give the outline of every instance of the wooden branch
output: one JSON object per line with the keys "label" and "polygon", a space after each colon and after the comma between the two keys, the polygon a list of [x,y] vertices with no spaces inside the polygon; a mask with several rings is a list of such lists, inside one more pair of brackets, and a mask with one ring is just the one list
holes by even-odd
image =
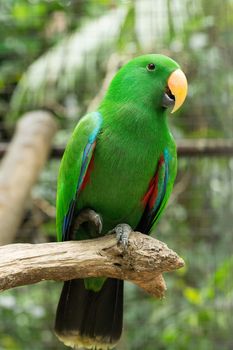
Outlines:
{"label": "wooden branch", "polygon": [[28,198],[32,187],[36,181],[42,168],[48,157],[53,137],[57,129],[57,124],[52,114],[44,111],[34,111],[26,114],[18,121],[16,132],[10,145],[1,163],[0,172],[0,244],[6,244],[12,242],[23,217]]}
{"label": "wooden branch", "polygon": [[61,281],[78,278],[104,276],[122,279],[131,281],[139,286],[149,293],[158,297],[162,297],[166,289],[165,283],[161,274],[178,269],[184,266],[184,262],[175,252],[168,248],[166,244],[151,237],[142,234],[138,232],[134,232],[130,235],[128,249],[124,250],[121,245],[116,244],[116,239],[114,235],[105,236],[97,239],[82,241],[71,241],[56,243],[30,244],[13,244],[0,247],[0,292],[15,287],[39,282],[43,280],[57,280]]}
{"label": "wooden branch", "polygon": [[233,139],[182,139],[184,140],[179,140],[177,141],[178,149],[178,154],[179,156],[188,157],[201,157],[205,156],[209,157],[213,156],[214,157],[224,156],[231,157],[233,156]]}
{"label": "wooden branch", "polygon": [[[184,139],[177,141],[177,149],[179,157],[222,157],[220,156],[227,157],[233,157],[233,140],[229,139]],[[60,146],[52,147],[51,157],[56,158],[61,158],[64,152],[64,147]],[[0,143],[0,158],[3,156],[8,148],[8,143]]]}

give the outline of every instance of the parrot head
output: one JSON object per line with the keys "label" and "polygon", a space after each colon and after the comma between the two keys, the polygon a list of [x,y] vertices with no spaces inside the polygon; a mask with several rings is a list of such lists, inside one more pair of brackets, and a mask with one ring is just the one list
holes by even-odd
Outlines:
{"label": "parrot head", "polygon": [[110,86],[109,91],[111,97],[119,101],[120,100],[125,103],[134,103],[143,105],[146,108],[152,108],[161,111],[165,111],[168,107],[172,108],[171,113],[177,111],[183,103],[186,97],[188,88],[186,77],[176,62],[167,56],[156,54],[149,54],[134,58],[122,67],[115,76]]}

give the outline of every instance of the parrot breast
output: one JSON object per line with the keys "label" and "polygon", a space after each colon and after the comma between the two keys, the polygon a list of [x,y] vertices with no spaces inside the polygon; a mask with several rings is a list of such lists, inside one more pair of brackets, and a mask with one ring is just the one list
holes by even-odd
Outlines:
{"label": "parrot breast", "polygon": [[[173,140],[171,136],[167,131],[165,123],[164,126],[164,132],[160,127],[160,133],[167,136],[160,138],[156,132],[143,132],[139,135],[135,135],[135,131],[125,130],[123,127],[120,133],[119,124],[115,127],[111,124],[104,125],[97,139],[94,154],[85,177],[83,187],[78,202],[78,210],[85,208],[91,208],[100,214],[103,220],[103,235],[120,223],[128,223],[134,230],[141,218],[146,205],[146,199],[150,197],[151,205],[158,190],[158,187],[156,191],[156,172],[159,162],[163,162],[162,156],[165,147],[169,148],[169,144],[173,145]],[[153,192],[149,197],[148,190],[150,193],[150,183],[153,183]],[[143,138],[143,134],[148,136]]]}

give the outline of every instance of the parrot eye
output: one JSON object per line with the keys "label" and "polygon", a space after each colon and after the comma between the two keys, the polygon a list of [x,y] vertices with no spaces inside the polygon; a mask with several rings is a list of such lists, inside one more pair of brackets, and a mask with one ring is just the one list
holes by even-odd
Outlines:
{"label": "parrot eye", "polygon": [[149,63],[147,66],[147,70],[150,71],[154,71],[156,67],[154,63]]}

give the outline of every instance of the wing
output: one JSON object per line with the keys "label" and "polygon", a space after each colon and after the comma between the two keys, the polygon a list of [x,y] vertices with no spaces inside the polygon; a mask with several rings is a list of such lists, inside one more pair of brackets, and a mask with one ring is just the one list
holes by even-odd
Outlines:
{"label": "wing", "polygon": [[176,173],[176,157],[172,157],[166,148],[163,153],[159,159],[157,167],[155,174],[150,183],[147,191],[142,201],[145,208],[141,219],[138,225],[136,230],[148,234],[153,226],[159,219],[165,207],[171,193]]}
{"label": "wing", "polygon": [[91,166],[97,137],[101,128],[102,120],[102,115],[98,112],[90,113],[83,117],[77,125],[66,147],[61,163],[58,177],[56,209],[56,218],[57,234],[58,240],[68,240],[70,235],[70,229],[72,222],[74,211],[80,192],[85,186],[88,180],[89,172]]}

